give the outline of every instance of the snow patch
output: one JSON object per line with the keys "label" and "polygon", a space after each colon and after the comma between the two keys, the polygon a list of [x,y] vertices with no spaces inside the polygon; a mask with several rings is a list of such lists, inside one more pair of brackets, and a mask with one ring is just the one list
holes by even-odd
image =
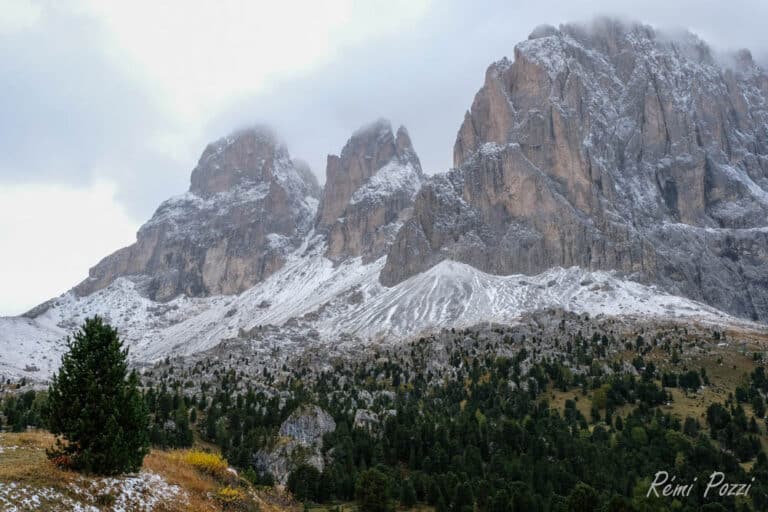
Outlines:
{"label": "snow patch", "polygon": [[376,201],[382,198],[391,196],[396,193],[402,191],[406,192],[410,198],[414,198],[421,186],[421,177],[419,173],[410,162],[403,164],[396,159],[394,159],[377,171],[365,184],[355,191],[350,200],[350,204],[354,204],[371,201]]}
{"label": "snow patch", "polygon": [[62,512],[98,512],[102,509],[97,504],[97,500],[100,495],[108,494],[114,497],[114,503],[109,507],[112,512],[151,512],[164,502],[175,501],[188,502],[187,494],[178,486],[170,484],[157,474],[145,472],[135,475],[113,478],[80,479],[70,485],[70,491],[66,494],[52,487],[33,487],[14,482],[0,482],[0,509],[6,512],[19,512],[33,510],[54,510]]}

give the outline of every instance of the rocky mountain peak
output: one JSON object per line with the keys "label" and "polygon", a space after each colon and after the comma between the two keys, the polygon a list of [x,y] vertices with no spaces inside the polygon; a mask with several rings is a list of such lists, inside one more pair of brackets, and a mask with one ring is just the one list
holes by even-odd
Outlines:
{"label": "rocky mountain peak", "polygon": [[329,243],[328,255],[335,260],[345,257],[363,256],[370,259],[380,256],[393,237],[401,222],[404,211],[412,205],[413,199],[421,184],[423,176],[420,163],[406,129],[401,126],[394,134],[390,122],[385,119],[380,119],[355,131],[343,148],[339,156],[329,154],[326,172],[326,183],[317,218],[317,226],[319,231],[328,235]]}
{"label": "rocky mountain peak", "polygon": [[238,293],[252,286],[282,267],[288,254],[301,242],[312,227],[320,190],[314,175],[304,162],[292,160],[286,147],[269,128],[258,126],[238,131],[207,146],[192,173],[189,192],[163,202],[150,220],[139,229],[136,243],[105,258],[89,271],[89,277],[74,289],[80,295],[86,295],[110,285],[119,277],[128,277],[136,282],[149,298],[160,301],[170,300],[180,294],[195,296]]}
{"label": "rocky mountain peak", "polygon": [[[99,313],[120,329],[137,361],[199,353],[201,360],[244,348],[252,361],[273,353],[277,369],[286,361],[284,354],[299,354],[303,364],[358,351],[366,341],[393,342],[445,327],[509,321],[528,311],[552,307],[594,315],[665,317],[743,327],[721,311],[768,322],[768,77],[747,51],[720,57],[692,34],[667,34],[646,26],[605,19],[589,24],[538,27],[506,57],[491,65],[457,134],[454,169],[425,178],[408,132],[381,119],[354,132],[338,155],[328,156],[326,187],[322,191],[306,163],[293,159],[273,131],[260,127],[240,131],[208,145],[193,172],[189,192],[165,201],[140,229],[135,243],[101,260],[79,286],[20,318],[0,318],[0,369],[25,374],[30,363],[53,372],[63,336],[86,317]],[[279,475],[273,455],[289,461],[333,425],[322,412],[306,410],[280,427],[296,451],[265,452],[264,466]]]}
{"label": "rocky mountain peak", "polygon": [[239,185],[255,185],[272,179],[276,163],[288,158],[288,151],[284,144],[279,141],[272,130],[264,126],[257,126],[235,132],[208,145],[200,157],[198,164],[192,172],[189,191],[201,197],[210,197],[215,194],[230,190]]}
{"label": "rocky mountain peak", "polygon": [[414,150],[410,136],[405,126],[400,125],[396,133],[396,140],[395,142],[398,154],[404,156],[407,160],[418,159]]}
{"label": "rocky mountain peak", "polygon": [[340,154],[341,159],[363,158],[369,162],[368,168],[373,172],[388,162],[395,156],[402,159],[415,155],[409,134],[405,126],[400,126],[395,133],[389,120],[384,118],[380,118],[355,130],[350,138],[344,146]]}
{"label": "rocky mountain peak", "polygon": [[751,52],[749,49],[741,49],[734,53],[734,60],[737,65],[737,71],[743,71],[752,70],[756,65]]}
{"label": "rocky mountain peak", "polygon": [[398,130],[399,138],[395,139],[390,121],[381,118],[356,130],[341,150],[340,155],[329,155],[327,160],[325,189],[318,216],[318,227],[325,229],[338,219],[354,193],[372,176],[380,169],[394,159],[408,161],[409,155],[415,155],[406,129]]}
{"label": "rocky mountain peak", "polygon": [[768,116],[768,77],[743,53],[733,66],[723,65],[708,46],[692,33],[667,33],[645,25],[602,18],[591,23],[539,27],[514,48],[514,60],[503,59],[491,65],[458,132],[454,150],[454,171],[428,180],[415,201],[413,218],[401,229],[391,249],[380,281],[392,285],[449,257],[495,274],[534,273],[555,266],[618,270],[739,315],[768,319]]}

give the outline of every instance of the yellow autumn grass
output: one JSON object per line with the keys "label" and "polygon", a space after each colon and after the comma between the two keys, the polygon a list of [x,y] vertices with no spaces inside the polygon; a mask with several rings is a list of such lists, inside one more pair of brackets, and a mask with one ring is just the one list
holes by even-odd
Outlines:
{"label": "yellow autumn grass", "polygon": [[185,450],[176,452],[176,456],[182,461],[200,471],[216,478],[223,480],[227,480],[229,474],[227,461],[218,453],[192,449],[193,450]]}
{"label": "yellow autumn grass", "polygon": [[13,482],[19,485],[42,486],[52,487],[58,489],[67,489],[70,483],[74,481],[77,475],[72,472],[63,470],[50,463],[44,450],[54,445],[55,439],[50,433],[43,431],[32,431],[20,433],[0,433],[0,482]]}
{"label": "yellow autumn grass", "polygon": [[[227,461],[218,453],[199,450],[153,450],[145,457],[142,470],[157,474],[170,484],[179,486],[185,493],[188,499],[165,502],[156,507],[157,512],[211,512],[223,510],[255,510],[257,505],[262,512],[276,512],[299,510],[295,503],[285,503],[282,496],[272,496],[270,492],[255,489],[229,471]],[[11,483],[33,489],[53,488],[77,501],[78,497],[73,491],[74,486],[88,486],[89,476],[58,468],[48,460],[45,449],[54,445],[55,437],[46,431],[39,430],[21,433],[0,433],[0,484]]]}
{"label": "yellow autumn grass", "polygon": [[242,501],[246,499],[245,493],[241,490],[230,486],[226,486],[218,490],[217,497],[222,501],[226,503],[233,503]]}

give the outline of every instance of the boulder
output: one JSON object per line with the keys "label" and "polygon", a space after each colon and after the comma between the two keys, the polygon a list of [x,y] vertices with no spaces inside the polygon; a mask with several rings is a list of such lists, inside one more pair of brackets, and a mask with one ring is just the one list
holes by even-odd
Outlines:
{"label": "boulder", "polygon": [[323,437],[326,433],[333,432],[336,428],[335,422],[331,416],[321,408],[315,405],[306,405],[295,410],[282,424],[279,430],[278,436],[273,446],[258,452],[253,456],[253,464],[262,473],[270,473],[280,485],[285,485],[291,472],[301,464],[308,464],[322,471],[325,464],[322,454]]}

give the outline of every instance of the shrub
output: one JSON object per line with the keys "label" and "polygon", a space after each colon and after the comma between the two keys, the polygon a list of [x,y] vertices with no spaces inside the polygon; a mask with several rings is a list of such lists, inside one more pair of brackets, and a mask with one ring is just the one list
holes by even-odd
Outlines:
{"label": "shrub", "polygon": [[228,475],[228,463],[220,454],[216,453],[207,452],[199,450],[191,450],[183,452],[182,460],[196,469],[202,472],[220,479],[225,479]]}
{"label": "shrub", "polygon": [[231,504],[243,501],[245,500],[245,495],[242,490],[228,486],[222,488],[217,491],[217,498],[222,502]]}
{"label": "shrub", "polygon": [[221,510],[244,512],[258,512],[260,507],[249,498],[244,491],[238,488],[230,486],[220,488],[215,494],[216,499],[221,505]]}
{"label": "shrub", "polygon": [[51,457],[51,462],[57,467],[61,469],[71,469],[72,465],[72,461],[70,456],[65,455],[58,455],[52,458]]}

